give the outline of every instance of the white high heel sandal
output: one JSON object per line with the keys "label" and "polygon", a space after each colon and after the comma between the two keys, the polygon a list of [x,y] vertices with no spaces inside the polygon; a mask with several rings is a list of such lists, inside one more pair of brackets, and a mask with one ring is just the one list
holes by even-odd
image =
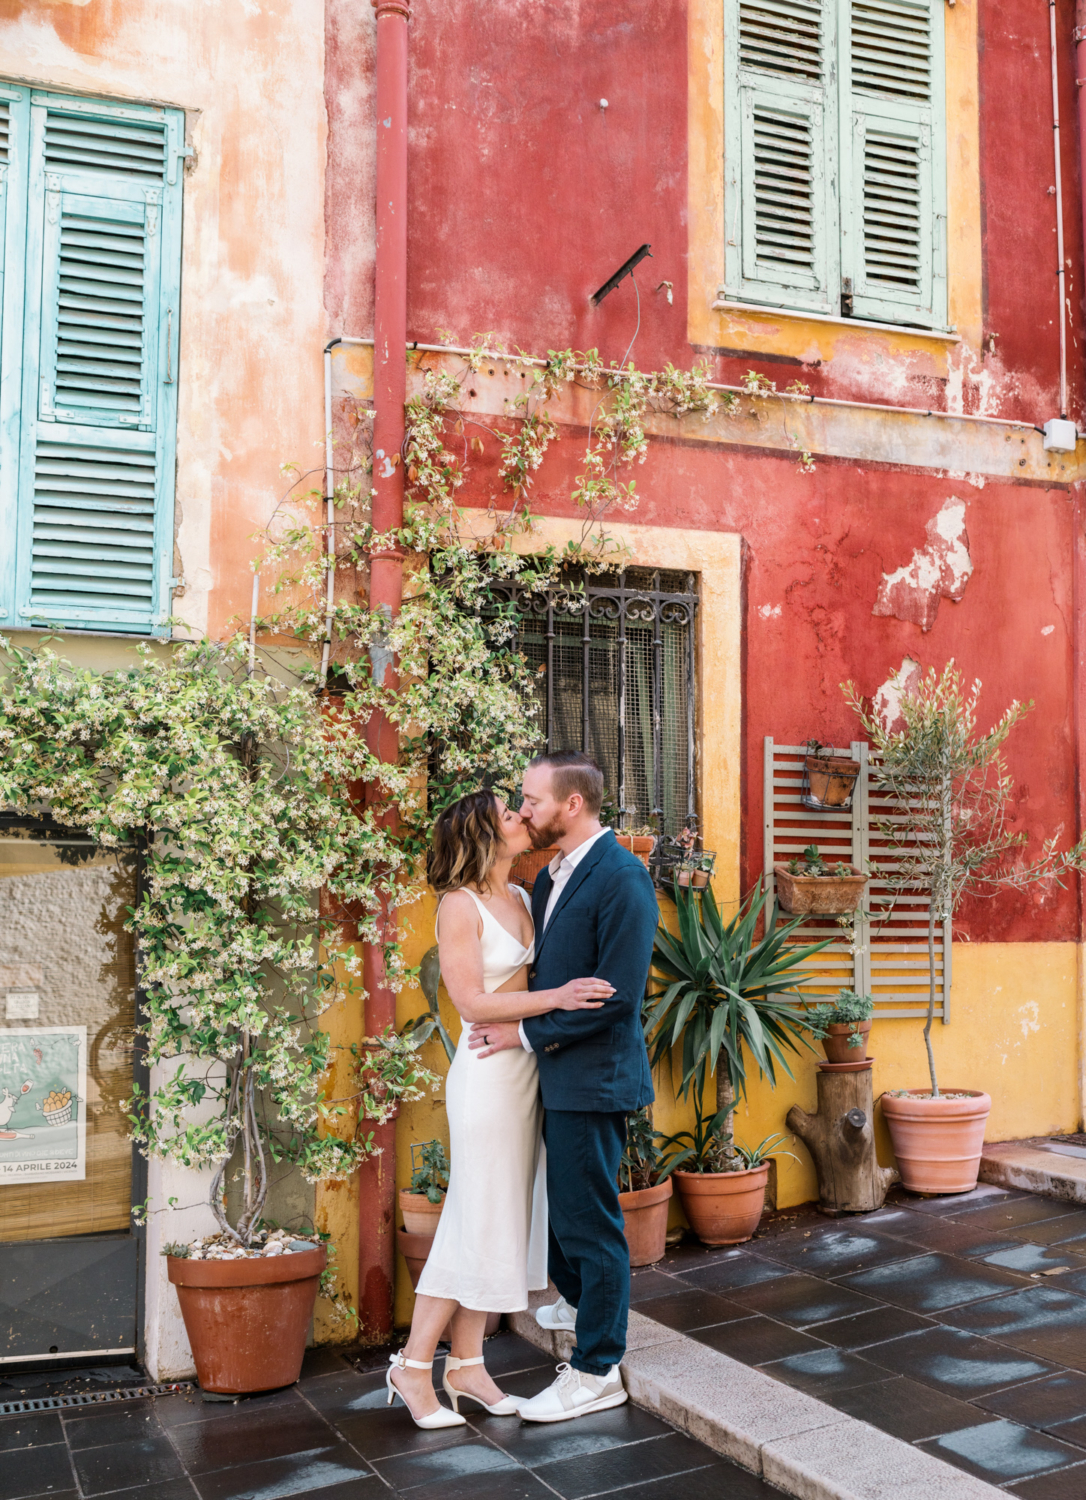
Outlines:
{"label": "white high heel sandal", "polygon": [[393,1369],[404,1369],[431,1370],[433,1362],[420,1362],[407,1359],[402,1353],[390,1355],[390,1364],[386,1374],[386,1384],[388,1391],[387,1405],[392,1406],[398,1395],[408,1411],[417,1427],[424,1429],[434,1429],[466,1425],[464,1417],[439,1405],[437,1410],[425,1416],[419,1417],[414,1414],[402,1392],[393,1383],[391,1377]]}
{"label": "white high heel sandal", "polygon": [[446,1356],[442,1381],[443,1389],[450,1400],[454,1411],[458,1413],[458,1404],[461,1399],[468,1399],[475,1402],[491,1415],[499,1416],[510,1415],[519,1415],[519,1400],[510,1396],[503,1396],[501,1400],[489,1405],[470,1392],[457,1388],[449,1383],[448,1376],[449,1370],[456,1370],[466,1366],[484,1365],[486,1357],[482,1356],[466,1359],[459,1359],[450,1354]]}

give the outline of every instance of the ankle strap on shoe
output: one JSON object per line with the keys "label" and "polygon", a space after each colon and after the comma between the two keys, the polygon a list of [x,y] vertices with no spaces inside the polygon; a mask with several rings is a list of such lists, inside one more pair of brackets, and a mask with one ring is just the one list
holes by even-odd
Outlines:
{"label": "ankle strap on shoe", "polygon": [[407,1368],[421,1370],[428,1370],[432,1368],[433,1361],[421,1362],[409,1359],[401,1352],[389,1356],[390,1362],[394,1367],[402,1369]]}
{"label": "ankle strap on shoe", "polygon": [[463,1367],[481,1365],[485,1364],[485,1356],[481,1355],[477,1357],[465,1359],[460,1359],[450,1354],[446,1356],[446,1368],[455,1370]]}

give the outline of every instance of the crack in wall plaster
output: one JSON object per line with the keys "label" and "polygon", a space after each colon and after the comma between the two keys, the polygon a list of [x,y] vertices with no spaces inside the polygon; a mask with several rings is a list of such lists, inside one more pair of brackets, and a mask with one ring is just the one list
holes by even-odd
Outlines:
{"label": "crack in wall plaster", "polygon": [[934,625],[942,597],[959,603],[973,571],[965,525],[965,501],[950,497],[926,528],[926,546],[916,549],[910,562],[892,573],[884,573],[873,610],[874,616],[892,616],[904,622],[918,624],[925,633]]}

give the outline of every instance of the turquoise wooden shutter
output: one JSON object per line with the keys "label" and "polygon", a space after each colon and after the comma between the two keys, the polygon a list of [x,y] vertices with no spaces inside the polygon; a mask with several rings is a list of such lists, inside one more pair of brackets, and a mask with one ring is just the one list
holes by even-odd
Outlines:
{"label": "turquoise wooden shutter", "polygon": [[15,623],[16,547],[19,487],[19,425],[22,373],[24,267],[30,90],[0,83],[0,624],[10,627]]}
{"label": "turquoise wooden shutter", "polygon": [[165,633],[172,557],[181,210],[180,156],[183,152],[183,119],[177,112],[35,94],[32,98],[27,262],[26,345],[23,379],[17,601],[20,623],[145,633]]}
{"label": "turquoise wooden shutter", "polygon": [[829,312],[838,307],[839,239],[837,205],[836,0],[725,0],[725,295],[738,299]]}
{"label": "turquoise wooden shutter", "polygon": [[841,78],[842,288],[854,317],[931,327],[946,327],[946,259],[945,112],[943,0],[841,0]]}

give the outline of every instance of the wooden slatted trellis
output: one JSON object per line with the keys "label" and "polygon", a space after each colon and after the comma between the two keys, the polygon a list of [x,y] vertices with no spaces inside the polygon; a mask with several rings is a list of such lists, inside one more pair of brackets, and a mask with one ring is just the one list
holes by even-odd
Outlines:
{"label": "wooden slatted trellis", "polygon": [[[891,888],[894,866],[878,823],[899,821],[891,798],[879,789],[876,766],[865,741],[832,751],[860,762],[861,769],[850,811],[811,810],[801,805],[800,788],[806,746],[780,745],[770,737],[764,739],[764,869],[771,891],[774,895],[773,864],[797,857],[813,842],[827,861],[845,861],[870,875],[863,908],[849,927],[842,928],[833,917],[812,917],[796,932],[796,940],[810,942],[832,935],[836,940],[806,967],[816,976],[799,989],[803,995],[813,997],[846,988],[874,996],[877,1018],[921,1018],[926,1015],[929,987],[927,937],[929,897],[922,889],[895,893]],[[950,1022],[951,970],[951,923],[936,926],[936,1016],[946,1023]]]}

